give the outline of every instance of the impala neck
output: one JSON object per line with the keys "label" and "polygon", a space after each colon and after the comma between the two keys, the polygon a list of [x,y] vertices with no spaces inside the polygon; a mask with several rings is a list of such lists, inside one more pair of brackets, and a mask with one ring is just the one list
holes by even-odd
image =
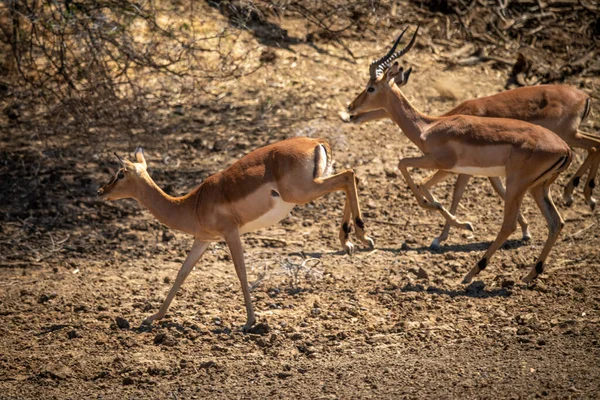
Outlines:
{"label": "impala neck", "polygon": [[135,198],[155,216],[159,221],[172,228],[193,235],[198,229],[198,224],[195,211],[197,192],[194,191],[187,195],[180,197],[174,197],[170,196],[157,186],[155,182],[151,179],[149,175],[145,174],[144,184],[139,188]]}
{"label": "impala neck", "polygon": [[430,117],[422,113],[412,105],[397,86],[393,85],[391,88],[393,94],[388,101],[387,110],[393,120],[402,130],[407,137],[412,142],[423,151],[423,141],[421,137],[422,133],[426,130],[427,125],[435,121],[435,117]]}

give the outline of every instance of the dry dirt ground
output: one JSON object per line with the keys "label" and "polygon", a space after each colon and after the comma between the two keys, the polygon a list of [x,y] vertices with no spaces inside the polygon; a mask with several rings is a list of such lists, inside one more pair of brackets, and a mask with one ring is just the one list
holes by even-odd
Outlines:
{"label": "dry dirt ground", "polygon": [[[157,110],[158,134],[102,131],[105,141],[40,143],[27,135],[26,127],[3,124],[1,159],[0,294],[0,398],[179,398],[596,398],[600,397],[600,227],[597,213],[591,213],[578,189],[574,206],[565,208],[557,184],[552,191],[567,225],[551,254],[546,271],[530,288],[519,283],[543,245],[548,230],[530,198],[524,202],[534,240],[523,244],[517,232],[471,286],[458,283],[499,231],[503,206],[485,179],[473,179],[458,214],[475,224],[474,235],[455,230],[438,252],[427,248],[441,227],[441,218],[420,208],[396,169],[398,158],[418,153],[391,121],[358,126],[344,125],[336,114],[366,83],[368,61],[381,46],[356,42],[347,43],[360,58],[352,64],[339,47],[327,44],[299,44],[269,49],[277,55],[273,64],[238,82],[214,84],[206,89],[220,98],[195,98],[176,110]],[[376,251],[361,248],[353,257],[341,253],[337,237],[344,196],[335,193],[296,209],[278,226],[244,236],[247,266],[259,322],[253,333],[240,332],[245,316],[239,284],[224,243],[213,244],[185,283],[165,319],[150,328],[138,328],[143,319],[157,310],[191,245],[191,238],[166,228],[131,199],[110,203],[96,200],[95,191],[116,171],[112,150],[130,154],[136,145],[144,145],[152,177],[170,194],[181,195],[251,150],[283,138],[302,135],[328,138],[333,146],[337,170],[353,166],[360,179],[359,194],[369,234],[376,240]],[[422,110],[433,115],[449,109],[463,99],[502,91],[509,70],[496,70],[489,64],[449,69],[433,61],[426,46],[419,46],[402,61],[415,69],[404,92]],[[597,96],[600,80],[571,81]],[[600,126],[598,99],[585,129],[594,130]],[[436,194],[448,205],[452,180],[436,188]],[[448,101],[433,87],[439,82],[459,97]],[[579,152],[568,174],[581,163],[583,154]],[[414,171],[419,180],[427,176],[427,171]]]}

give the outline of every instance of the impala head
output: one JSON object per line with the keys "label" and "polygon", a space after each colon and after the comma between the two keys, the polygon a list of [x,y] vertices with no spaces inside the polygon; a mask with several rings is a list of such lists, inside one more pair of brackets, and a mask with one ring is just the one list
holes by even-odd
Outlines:
{"label": "impala head", "polygon": [[134,153],[136,162],[132,162],[119,156],[115,152],[115,155],[119,161],[120,167],[113,178],[106,184],[101,187],[97,192],[99,197],[108,200],[118,200],[118,199],[134,197],[136,189],[139,183],[145,182],[147,165],[144,156],[142,147],[137,147]]}
{"label": "impala head", "polygon": [[412,68],[405,71],[395,60],[407,53],[413,46],[420,26],[418,26],[409,44],[404,48],[396,52],[395,51],[403,36],[407,29],[406,27],[396,40],[388,53],[381,58],[373,61],[370,66],[370,78],[365,89],[352,101],[348,107],[348,112],[351,116],[361,113],[384,108],[386,100],[386,95],[394,84],[399,87],[404,86],[408,81]]}

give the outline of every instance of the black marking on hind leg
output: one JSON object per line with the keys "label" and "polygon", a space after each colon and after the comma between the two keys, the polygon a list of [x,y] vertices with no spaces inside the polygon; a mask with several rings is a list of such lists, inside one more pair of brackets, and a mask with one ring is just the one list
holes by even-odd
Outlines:
{"label": "black marking on hind leg", "polygon": [[579,185],[580,181],[580,177],[575,177],[573,180],[573,186],[576,187]]}
{"label": "black marking on hind leg", "polygon": [[364,230],[364,221],[359,217],[358,216],[355,220],[356,226],[362,230]]}
{"label": "black marking on hind leg", "polygon": [[483,258],[477,263],[478,267],[480,270],[484,270],[487,266],[488,261],[487,258]]}
{"label": "black marking on hind leg", "polygon": [[592,189],[596,188],[595,187],[595,181],[593,178],[591,181],[590,179],[589,186]]}
{"label": "black marking on hind leg", "polygon": [[276,190],[272,190],[271,192],[271,196],[274,197],[280,197],[280,195]]}
{"label": "black marking on hind leg", "polygon": [[344,222],[342,226],[342,228],[345,234],[345,238],[348,238],[351,228],[348,222]]}
{"label": "black marking on hind leg", "polygon": [[538,261],[535,266],[535,271],[536,269],[537,274],[541,274],[543,272],[544,268],[543,263],[542,261]]}

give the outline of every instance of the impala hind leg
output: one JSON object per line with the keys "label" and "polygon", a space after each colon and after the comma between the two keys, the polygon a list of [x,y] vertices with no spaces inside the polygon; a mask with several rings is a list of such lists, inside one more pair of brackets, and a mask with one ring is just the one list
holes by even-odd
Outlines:
{"label": "impala hind leg", "polygon": [[530,193],[535,200],[537,205],[545,218],[549,229],[548,237],[540,255],[535,265],[527,276],[521,280],[525,283],[529,283],[543,272],[546,259],[551,249],[557,240],[564,226],[564,221],[560,215],[552,199],[548,188],[554,179],[543,184],[530,189]]}
{"label": "impala hind leg", "polygon": [[341,227],[339,233],[339,238],[341,243],[347,254],[351,255],[354,251],[354,247],[353,243],[349,240],[349,236],[351,229],[352,225],[351,221],[352,213],[350,202],[346,198],[344,209],[344,213]]}
{"label": "impala hind leg", "polygon": [[[473,231],[472,224],[459,221],[456,217],[448,212],[429,192],[426,187],[422,187],[424,194],[419,191],[408,171],[408,167],[428,169],[440,169],[435,160],[431,155],[423,155],[425,156],[410,158],[405,158],[400,160],[398,167],[407,182],[417,201],[420,206],[426,209],[438,211],[446,220],[450,224],[457,227],[468,230]],[[432,201],[428,200],[427,198],[434,200]]]}
{"label": "impala hind leg", "polygon": [[[518,222],[521,227],[522,231],[522,240],[527,241],[531,240],[531,235],[528,228],[528,221],[523,217],[521,212],[519,210],[518,217]],[[505,190],[502,183],[501,179],[497,177],[489,177],[490,182],[493,188],[500,197],[505,201]]]}
{"label": "impala hind leg", "polygon": [[469,272],[463,279],[464,284],[470,283],[475,276],[485,269],[492,255],[499,249],[512,233],[516,230],[519,210],[525,193],[526,188],[519,189],[511,187],[507,183],[507,189],[505,201],[504,217],[501,229],[496,238],[487,250],[483,257]]}
{"label": "impala hind leg", "polygon": [[349,214],[354,218],[354,223],[358,239],[364,244],[372,249],[374,246],[374,241],[366,235],[364,222],[360,208],[357,191],[355,174],[351,169],[332,176],[326,177],[318,177],[310,181],[298,182],[297,180],[280,186],[282,190],[282,197],[284,201],[302,204],[309,202],[326,194],[337,191],[344,191],[346,194],[346,204],[344,208],[344,215],[341,228],[339,235],[342,246],[347,252],[351,253],[354,248],[347,238],[347,234],[350,230],[350,221]]}
{"label": "impala hind leg", "polygon": [[593,212],[595,210],[596,204],[596,200],[592,197],[593,193],[593,189],[595,188],[595,180],[600,164],[600,151],[597,151],[595,158],[589,170],[584,190],[584,195],[586,202]]}
{"label": "impala hind leg", "polygon": [[166,314],[169,307],[177,292],[196,264],[209,245],[209,243],[195,240],[191,250],[178,273],[174,283],[162,305],[157,313],[145,319],[142,324],[147,325],[152,324],[153,321],[162,319]]}
{"label": "impala hind leg", "polygon": [[600,138],[594,136],[580,131],[572,138],[566,141],[571,148],[581,148],[587,150],[587,155],[583,163],[571,178],[564,189],[563,198],[564,201],[567,206],[571,206],[573,202],[572,194],[574,190],[579,184],[583,175],[589,170],[588,177],[584,191],[584,195],[586,196],[586,201],[591,208],[595,207],[595,201],[591,200],[592,185],[587,195],[585,191],[589,189],[588,188],[591,181],[589,178],[592,173],[593,162],[600,156]]}

